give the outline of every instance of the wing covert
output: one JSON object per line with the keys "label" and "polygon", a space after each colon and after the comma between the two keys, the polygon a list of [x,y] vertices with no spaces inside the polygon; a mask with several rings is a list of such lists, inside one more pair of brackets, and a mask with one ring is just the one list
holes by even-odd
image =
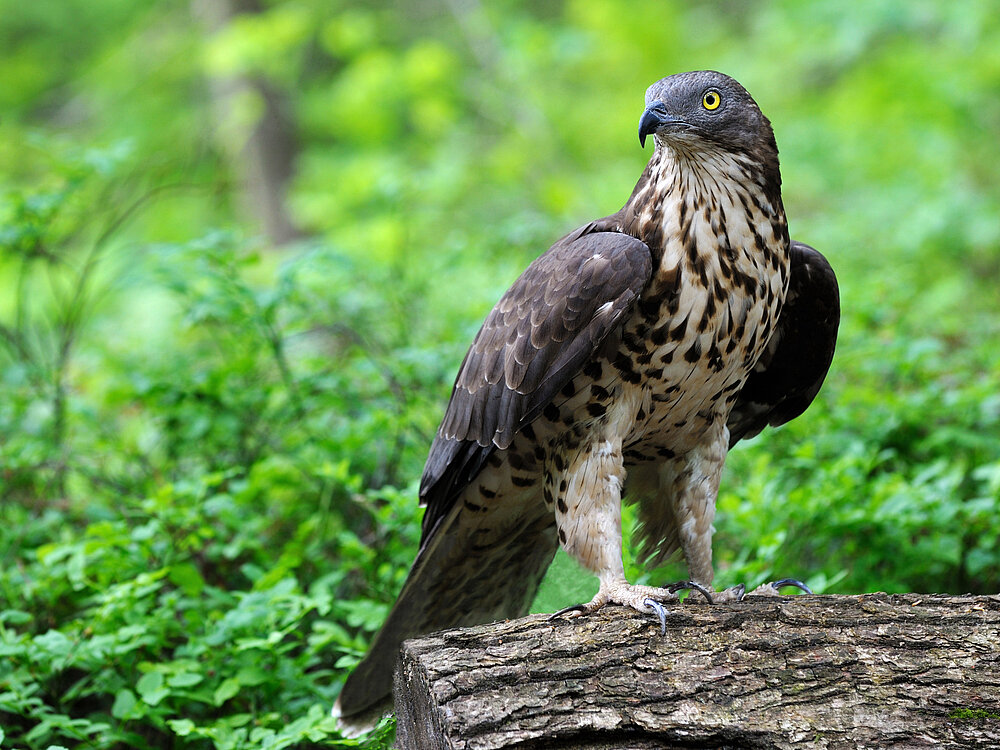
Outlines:
{"label": "wing covert", "polygon": [[508,448],[516,433],[536,418],[559,390],[577,373],[636,301],[653,272],[650,250],[641,240],[618,232],[601,231],[606,225],[595,222],[567,235],[536,259],[504,294],[487,317],[461,365],[444,418],[430,451],[421,482],[420,497],[428,506],[424,521],[424,539],[464,487],[474,479],[493,450]]}

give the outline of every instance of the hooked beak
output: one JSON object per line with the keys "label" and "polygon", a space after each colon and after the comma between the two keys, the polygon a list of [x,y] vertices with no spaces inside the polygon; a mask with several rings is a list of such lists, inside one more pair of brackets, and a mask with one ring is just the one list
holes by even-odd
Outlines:
{"label": "hooked beak", "polygon": [[687,129],[689,124],[669,114],[663,102],[654,101],[647,106],[641,118],[638,131],[640,144],[644,148],[646,136],[664,129]]}

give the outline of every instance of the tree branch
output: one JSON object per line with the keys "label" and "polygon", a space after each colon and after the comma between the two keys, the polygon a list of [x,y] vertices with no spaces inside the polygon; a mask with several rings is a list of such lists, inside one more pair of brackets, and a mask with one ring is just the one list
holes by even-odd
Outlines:
{"label": "tree branch", "polygon": [[754,598],[728,605],[677,605],[671,608],[665,637],[655,617],[612,606],[584,618],[550,620],[540,616],[435,634],[404,643],[396,676],[397,737],[400,748],[544,748],[759,747],[788,748],[839,747],[996,747],[1000,740],[1000,596],[875,595]]}

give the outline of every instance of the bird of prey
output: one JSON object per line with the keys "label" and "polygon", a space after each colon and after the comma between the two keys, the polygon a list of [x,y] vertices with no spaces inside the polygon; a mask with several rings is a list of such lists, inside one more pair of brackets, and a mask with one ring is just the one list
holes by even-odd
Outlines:
{"label": "bird of prey", "polygon": [[[524,615],[559,544],[600,581],[594,600],[570,609],[578,616],[612,603],[663,616],[661,602],[676,601],[678,587],[638,586],[626,580],[622,559],[621,506],[623,497],[638,503],[643,560],[654,565],[680,549],[687,564],[691,586],[710,592],[713,576],[711,541],[717,491],[726,454],[737,441],[801,415],[817,394],[832,360],[840,314],[838,285],[831,267],[819,251],[789,238],[781,195],[778,153],[771,125],[749,93],[736,80],[712,70],[671,75],[649,86],[639,126],[640,143],[653,136],[654,152],[628,200],[618,212],[575,229],[531,263],[489,313],[459,369],[447,410],[431,447],[419,490],[425,507],[420,548],[402,592],[367,655],[346,681],[334,712],[346,719],[385,704],[400,642],[421,633]],[[720,598],[741,598],[741,587]]]}

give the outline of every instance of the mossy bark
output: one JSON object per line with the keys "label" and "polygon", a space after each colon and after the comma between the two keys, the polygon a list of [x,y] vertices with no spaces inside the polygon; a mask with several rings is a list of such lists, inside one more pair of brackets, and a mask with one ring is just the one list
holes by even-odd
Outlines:
{"label": "mossy bark", "polygon": [[396,676],[397,743],[404,750],[439,748],[488,749],[511,748],[697,748],[1000,747],[1000,596],[864,595],[757,598],[724,605],[681,604],[671,607],[665,637],[655,617],[611,606],[590,617],[550,620],[542,616],[438,633],[403,643]]}

